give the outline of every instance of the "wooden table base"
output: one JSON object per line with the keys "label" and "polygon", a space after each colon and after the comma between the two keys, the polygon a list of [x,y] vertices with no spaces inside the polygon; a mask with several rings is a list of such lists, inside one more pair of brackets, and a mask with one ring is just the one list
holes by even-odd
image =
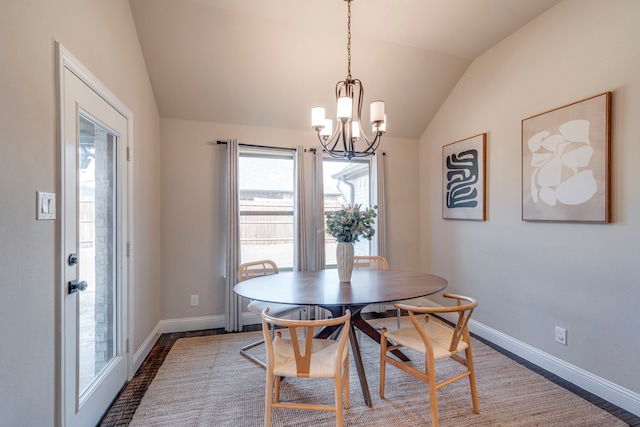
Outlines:
{"label": "wooden table base", "polygon": [[[372,407],[372,403],[369,389],[363,364],[359,345],[357,339],[356,332],[356,328],[360,330],[380,345],[381,339],[381,335],[379,331],[374,328],[365,320],[361,316],[361,310],[367,305],[351,305],[347,306],[329,306],[323,307],[331,312],[334,317],[343,316],[348,308],[351,312],[351,317],[350,330],[348,331],[353,355],[359,379],[365,402],[367,406]],[[316,336],[316,338],[326,339],[332,336],[341,326],[335,327],[327,327],[320,331]],[[409,361],[408,357],[398,350],[394,350],[393,354],[403,361]]]}

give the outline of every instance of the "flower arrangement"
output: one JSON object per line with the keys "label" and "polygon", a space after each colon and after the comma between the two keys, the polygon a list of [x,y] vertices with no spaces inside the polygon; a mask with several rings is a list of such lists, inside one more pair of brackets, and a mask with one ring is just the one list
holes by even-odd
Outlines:
{"label": "flower arrangement", "polygon": [[377,207],[361,209],[360,204],[342,206],[342,209],[326,214],[326,231],[340,242],[344,242],[351,243],[358,242],[360,237],[370,240],[376,232],[373,228],[374,220],[377,216],[375,210]]}

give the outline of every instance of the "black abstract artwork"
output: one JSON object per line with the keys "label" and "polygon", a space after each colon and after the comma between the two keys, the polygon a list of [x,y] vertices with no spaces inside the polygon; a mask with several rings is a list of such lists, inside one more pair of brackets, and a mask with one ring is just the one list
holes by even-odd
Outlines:
{"label": "black abstract artwork", "polygon": [[485,154],[486,134],[482,134],[470,138],[443,146],[443,218],[452,219],[485,220]]}
{"label": "black abstract artwork", "polygon": [[458,154],[452,154],[446,158],[446,163],[447,171],[446,176],[447,180],[446,185],[446,195],[445,199],[447,208],[473,208],[478,206],[478,191],[474,186],[478,181],[478,151],[474,149],[464,151]]}

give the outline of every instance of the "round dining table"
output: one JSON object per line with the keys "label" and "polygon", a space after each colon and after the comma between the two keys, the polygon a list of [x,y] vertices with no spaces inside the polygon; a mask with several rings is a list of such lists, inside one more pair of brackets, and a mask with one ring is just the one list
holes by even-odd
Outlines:
{"label": "round dining table", "polygon": [[[351,311],[351,327],[348,331],[353,355],[365,401],[368,406],[372,406],[371,400],[358,342],[355,333],[356,328],[377,342],[381,341],[380,333],[361,317],[361,310],[369,304],[388,303],[426,296],[442,291],[448,284],[446,279],[432,274],[408,271],[361,269],[354,270],[350,282],[339,282],[337,270],[328,269],[319,271],[289,272],[257,277],[237,283],[234,288],[235,293],[245,298],[267,302],[297,305],[318,306],[328,310],[335,317],[343,315],[347,309]],[[330,338],[336,329],[326,328],[318,333],[317,338]],[[402,360],[409,360],[404,354],[397,350],[393,353]]]}

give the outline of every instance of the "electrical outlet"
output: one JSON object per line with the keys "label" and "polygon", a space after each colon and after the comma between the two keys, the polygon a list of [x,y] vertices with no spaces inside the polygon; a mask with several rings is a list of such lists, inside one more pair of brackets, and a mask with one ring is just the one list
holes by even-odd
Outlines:
{"label": "electrical outlet", "polygon": [[194,307],[199,305],[199,296],[197,295],[191,295],[191,306]]}
{"label": "electrical outlet", "polygon": [[555,341],[566,346],[567,344],[567,330],[556,325],[555,330]]}

